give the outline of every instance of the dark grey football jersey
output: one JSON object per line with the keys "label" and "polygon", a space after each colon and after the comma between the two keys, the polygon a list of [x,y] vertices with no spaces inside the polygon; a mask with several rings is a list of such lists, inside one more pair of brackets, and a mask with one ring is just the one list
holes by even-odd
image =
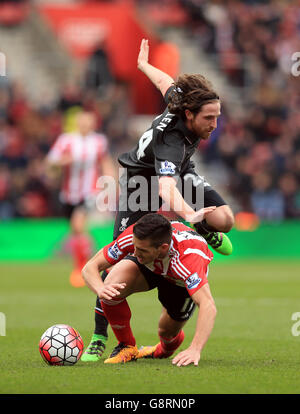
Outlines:
{"label": "dark grey football jersey", "polygon": [[[154,119],[151,126],[141,137],[135,148],[127,153],[123,153],[119,158],[119,162],[124,168],[136,169],[137,174],[152,176],[180,176],[186,173],[194,164],[189,160],[194,153],[199,144],[200,138],[190,131],[179,117],[169,112],[167,108],[164,112]],[[168,97],[175,86],[171,86],[167,91],[165,97],[165,101],[168,102]]]}

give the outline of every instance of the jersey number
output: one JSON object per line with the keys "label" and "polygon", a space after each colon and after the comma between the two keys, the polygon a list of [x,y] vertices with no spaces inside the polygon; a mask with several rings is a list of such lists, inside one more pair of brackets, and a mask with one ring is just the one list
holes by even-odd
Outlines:
{"label": "jersey number", "polygon": [[139,141],[137,153],[137,155],[138,161],[139,159],[145,156],[145,150],[148,146],[152,140],[153,136],[153,129],[149,129],[151,130],[146,131],[141,137]]}
{"label": "jersey number", "polygon": [[182,307],[180,311],[180,312],[185,313],[186,313],[190,312],[192,308],[194,303],[192,299],[189,297],[187,298],[186,298]]}

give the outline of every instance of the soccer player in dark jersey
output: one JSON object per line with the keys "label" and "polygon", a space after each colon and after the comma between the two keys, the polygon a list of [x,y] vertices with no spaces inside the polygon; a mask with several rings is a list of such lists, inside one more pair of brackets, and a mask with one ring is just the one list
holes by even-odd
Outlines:
{"label": "soccer player in dark jersey", "polygon": [[[121,189],[118,214],[115,222],[113,239],[117,238],[119,234],[141,217],[149,212],[157,211],[163,201],[174,211],[186,221],[192,224],[198,233],[204,237],[209,245],[221,254],[228,255],[232,253],[232,246],[230,240],[224,233],[229,232],[234,224],[234,217],[231,209],[217,192],[204,179],[196,173],[191,158],[198,146],[200,141],[209,139],[212,132],[217,126],[217,120],[220,115],[220,100],[209,81],[201,75],[191,75],[187,74],[180,76],[176,82],[170,76],[148,63],[149,51],[148,40],[143,38],[138,58],[138,67],[153,83],[160,91],[166,100],[167,108],[162,114],[155,118],[150,128],[143,134],[135,148],[119,157],[119,162],[125,171],[120,180]],[[95,313],[96,329],[89,346],[82,358],[83,361],[97,360],[102,355],[107,334],[105,330],[105,318],[98,298]],[[129,201],[135,200],[134,193],[138,183],[142,189],[139,206],[131,205]],[[213,206],[217,207],[207,214],[203,208]],[[191,192],[186,191],[186,183],[191,183]],[[155,204],[155,197],[158,193],[160,202]]]}

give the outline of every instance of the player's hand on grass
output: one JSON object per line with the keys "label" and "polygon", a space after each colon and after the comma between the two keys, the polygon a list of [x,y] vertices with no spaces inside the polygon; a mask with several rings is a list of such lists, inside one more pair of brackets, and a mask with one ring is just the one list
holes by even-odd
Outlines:
{"label": "player's hand on grass", "polygon": [[201,222],[205,217],[216,209],[216,206],[212,206],[204,208],[203,208],[191,214],[189,214],[186,216],[186,220],[193,224],[196,223]]}
{"label": "player's hand on grass", "polygon": [[182,366],[186,366],[190,364],[194,364],[197,367],[200,359],[200,352],[197,350],[193,348],[187,348],[187,349],[181,352],[173,358],[172,363],[173,365]]}
{"label": "player's hand on grass", "polygon": [[115,298],[113,297],[119,296],[121,292],[120,291],[125,288],[126,284],[127,283],[111,283],[113,284],[108,284],[103,286],[99,291],[98,293],[98,297],[101,299],[105,299],[109,300]]}
{"label": "player's hand on grass", "polygon": [[140,51],[138,57],[137,64],[138,62],[138,68],[140,69],[143,65],[144,63],[148,63],[149,53],[149,48],[148,39],[142,39],[142,41],[140,47]]}

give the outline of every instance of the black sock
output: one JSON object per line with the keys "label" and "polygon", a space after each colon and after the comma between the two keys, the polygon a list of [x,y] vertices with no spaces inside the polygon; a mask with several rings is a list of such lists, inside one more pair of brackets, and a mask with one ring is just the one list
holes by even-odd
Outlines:
{"label": "black sock", "polygon": [[201,222],[197,223],[194,224],[194,227],[199,234],[204,236],[207,235],[212,232],[216,232],[217,230],[209,225],[207,223],[205,219]]}
{"label": "black sock", "polygon": [[[104,335],[102,336],[108,337],[107,329],[108,327],[108,322],[105,316],[104,315],[99,297],[98,296],[96,300],[95,313],[95,328],[94,333],[100,335]],[[105,270],[102,274],[102,280],[105,280],[107,273]]]}

